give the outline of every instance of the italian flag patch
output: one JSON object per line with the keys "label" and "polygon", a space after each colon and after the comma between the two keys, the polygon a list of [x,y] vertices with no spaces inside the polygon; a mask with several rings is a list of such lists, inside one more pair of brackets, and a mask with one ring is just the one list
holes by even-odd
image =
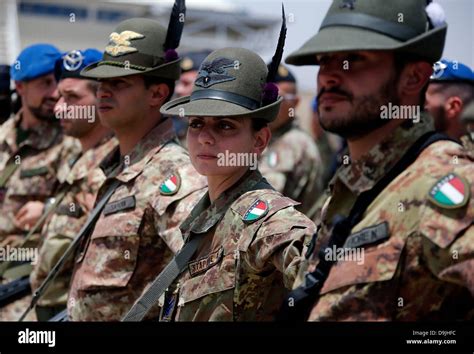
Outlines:
{"label": "italian flag patch", "polygon": [[246,212],[244,215],[243,220],[245,222],[253,222],[259,219],[265,215],[268,211],[268,207],[267,203],[261,200],[256,200],[252,205]]}
{"label": "italian flag patch", "polygon": [[181,183],[181,179],[177,173],[170,175],[167,179],[164,180],[160,186],[160,193],[163,195],[172,195],[176,193],[179,189]]}
{"label": "italian flag patch", "polygon": [[462,178],[453,173],[450,173],[436,182],[429,192],[429,199],[436,205],[443,208],[452,209],[461,207],[466,205],[470,196],[470,191],[469,184]]}

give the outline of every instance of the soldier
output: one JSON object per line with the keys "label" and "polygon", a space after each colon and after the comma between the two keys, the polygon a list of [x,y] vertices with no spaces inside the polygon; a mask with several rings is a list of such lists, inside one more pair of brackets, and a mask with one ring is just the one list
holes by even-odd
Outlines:
{"label": "soldier", "polygon": [[176,141],[171,120],[162,117],[158,109],[173,95],[174,83],[180,74],[179,59],[175,49],[178,45],[182,29],[182,17],[184,13],[184,2],[177,0],[173,9],[168,32],[157,21],[141,18],[130,19],[120,23],[111,35],[102,60],[83,69],[81,76],[100,80],[97,95],[100,121],[115,132],[120,145],[100,164],[107,178],[97,195],[97,204],[118,180],[118,185],[93,226],[91,234],[85,237],[76,259],[67,305],[69,318],[74,321],[110,321],[119,320],[135,301],[146,286],[163,268],[184,243],[178,227],[204,192],[205,180],[197,174],[190,163],[188,154]]}
{"label": "soldier", "polygon": [[[284,304],[283,319],[305,319],[322,321],[359,320],[418,320],[463,318],[473,307],[474,281],[472,269],[474,250],[474,203],[473,192],[474,164],[460,145],[434,133],[432,119],[425,113],[418,114],[432,70],[432,65],[440,58],[444,45],[447,26],[431,18],[431,4],[427,9],[425,0],[392,0],[389,6],[377,0],[334,0],[317,34],[286,59],[287,63],[297,65],[319,65],[318,84],[318,99],[321,126],[348,139],[350,163],[339,168],[331,185],[331,195],[324,205],[318,230],[306,253],[308,258],[298,276],[295,289]],[[404,117],[396,109],[411,107],[411,114]],[[385,110],[391,105],[391,119],[387,119]]]}
{"label": "soldier", "polygon": [[[51,197],[58,183],[57,172],[61,164],[78,152],[79,147],[74,139],[63,139],[61,128],[55,118],[53,110],[58,97],[56,80],[53,73],[55,62],[60,56],[59,51],[53,46],[46,44],[37,44],[26,48],[20,54],[11,68],[11,77],[15,81],[17,92],[22,100],[22,108],[16,115],[5,122],[0,128],[0,245],[4,246],[8,245],[13,247],[21,243],[25,232],[35,223],[36,219],[30,215],[40,214],[46,200]],[[37,201],[32,208],[21,208],[29,201]]]}
{"label": "soldier", "polygon": [[[160,278],[169,279],[168,291],[158,300],[163,307],[161,321],[234,321],[273,320],[281,301],[295,278],[299,266],[304,239],[314,232],[314,224],[294,208],[298,203],[275,191],[248,160],[235,161],[239,157],[256,157],[261,154],[269,142],[271,134],[268,124],[276,118],[282,98],[278,98],[278,89],[272,82],[281,58],[276,58],[269,71],[261,58],[249,50],[238,48],[226,48],[213,51],[202,64],[191,95],[167,103],[161,110],[163,114],[174,115],[180,112],[190,119],[187,140],[192,162],[198,172],[208,178],[208,191],[181,226],[186,243],[181,253],[189,254],[188,258],[174,260],[181,265],[181,271],[169,276],[164,272],[155,281],[146,295],[152,293],[157,297],[162,295],[154,290],[154,285],[160,283]],[[140,299],[123,320],[140,320],[134,313],[143,313]],[[280,39],[278,52],[282,52],[283,43]]]}
{"label": "soldier", "polygon": [[299,101],[295,76],[284,66],[280,64],[275,79],[275,83],[278,87],[280,95],[283,98],[277,118],[269,124],[272,134],[272,138],[260,161],[260,169],[263,175],[276,190],[301,204],[296,208],[310,218],[314,216],[309,213],[319,197],[323,189],[323,168],[320,153],[311,136],[300,128],[295,120],[295,110]]}
{"label": "soldier", "polygon": [[[33,292],[39,287],[86,220],[88,214],[92,208],[97,192],[105,179],[104,173],[98,167],[99,163],[117,146],[118,142],[114,137],[110,129],[103,126],[96,114],[96,95],[98,84],[95,80],[86,80],[80,76],[80,71],[88,65],[98,61],[102,58],[102,53],[94,49],[73,50],[63,56],[57,63],[58,89],[60,96],[55,108],[56,117],[60,120],[65,134],[75,137],[81,142],[82,154],[74,163],[69,171],[64,171],[65,176],[60,176],[62,184],[56,197],[62,200],[55,203],[56,207],[52,213],[51,217],[42,228],[41,237],[42,244],[32,273],[30,277],[31,287]],[[48,289],[35,308],[38,321],[47,320],[66,307],[67,292],[72,271],[73,264],[68,264]]]}
{"label": "soldier", "polygon": [[474,102],[474,74],[469,67],[457,61],[452,61],[444,59],[435,63],[433,67],[434,71],[430,79],[430,83],[426,95],[426,103],[425,108],[433,117],[436,130],[442,132],[455,139],[458,139],[466,133],[466,129],[460,120],[460,116],[469,103]]}
{"label": "soldier", "polygon": [[464,109],[461,115],[461,122],[466,126],[467,134],[461,138],[462,143],[466,150],[469,151],[470,155],[474,157],[474,101]]}

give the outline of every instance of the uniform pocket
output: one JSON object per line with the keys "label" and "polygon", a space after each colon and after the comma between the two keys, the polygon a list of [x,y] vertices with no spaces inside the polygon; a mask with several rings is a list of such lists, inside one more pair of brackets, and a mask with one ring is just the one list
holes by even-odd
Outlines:
{"label": "uniform pocket", "polygon": [[[55,186],[56,178],[52,169],[48,166],[41,166],[37,167],[29,167],[20,169],[14,183],[10,183],[9,192],[10,196],[18,196],[22,197],[25,196],[46,197],[50,195]],[[15,179],[14,175],[11,179]]]}
{"label": "uniform pocket", "polygon": [[[394,237],[389,239],[385,242],[375,246],[364,248],[351,249],[353,253],[345,253],[350,259],[339,260],[332,268],[326,281],[320,293],[324,294],[342,287],[358,284],[386,281],[392,279],[396,272],[400,262],[402,253],[405,243],[404,239]],[[323,257],[330,253],[323,253]]]}
{"label": "uniform pocket", "polygon": [[[188,279],[180,284],[180,291],[176,318],[179,320],[193,320],[198,321],[221,320],[231,321],[233,317],[233,295],[236,284],[236,258],[234,253],[224,255],[219,263],[211,266],[203,273]],[[189,273],[189,268],[185,271]]]}
{"label": "uniform pocket", "polygon": [[139,233],[144,213],[143,209],[136,209],[125,212],[120,212],[101,217],[96,225],[85,254],[82,259],[78,259],[78,263],[82,263],[80,270],[81,283],[78,290],[90,290],[95,288],[114,287],[119,288],[127,286],[133,274],[136,267],[140,241]]}

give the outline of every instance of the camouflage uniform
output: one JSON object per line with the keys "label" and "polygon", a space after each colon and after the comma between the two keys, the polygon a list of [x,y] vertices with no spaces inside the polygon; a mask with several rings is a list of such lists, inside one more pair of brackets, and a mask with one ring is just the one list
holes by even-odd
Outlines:
{"label": "camouflage uniform", "polygon": [[[373,321],[388,320],[417,320],[462,318],[469,309],[473,310],[474,280],[473,274],[474,238],[474,198],[468,198],[474,191],[474,162],[459,145],[453,142],[440,141],[431,145],[419,156],[415,162],[387,186],[369,206],[360,222],[353,228],[345,246],[355,243],[364,256],[362,264],[347,260],[340,260],[333,266],[321,291],[319,300],[314,304],[309,319],[314,321],[367,320]],[[389,137],[373,148],[361,160],[340,168],[331,184],[331,196],[323,207],[316,245],[302,268],[295,285],[301,284],[305,271],[313,271],[317,263],[318,253],[327,242],[331,234],[331,221],[336,214],[347,215],[359,194],[372,188],[422,134],[433,130],[432,119],[422,115],[422,121],[408,128],[401,126]],[[464,179],[466,204],[450,209],[435,204],[428,196],[441,178],[453,173]]]}
{"label": "camouflage uniform", "polygon": [[274,133],[271,141],[261,158],[260,169],[262,173],[268,180],[273,187],[284,195],[301,203],[297,209],[311,218],[312,216],[307,214],[308,212],[316,202],[323,189],[321,157],[319,153],[318,149],[310,135],[303,131],[292,122],[289,122]]}
{"label": "camouflage uniform", "polygon": [[466,125],[467,133],[461,138],[464,148],[469,152],[470,156],[474,158],[474,101],[464,108],[460,118],[462,123]]}
{"label": "camouflage uniform", "polygon": [[[298,203],[271,189],[248,190],[263,178],[259,171],[253,171],[248,173],[237,183],[211,204],[207,193],[180,227],[186,240],[200,233],[203,240],[188,267],[175,282],[167,296],[164,312],[173,312],[168,303],[175,303],[178,298],[174,321],[235,321],[272,320],[276,314],[285,295],[295,279],[301,259],[301,252],[305,238],[313,234],[315,228],[313,222],[293,208]],[[250,221],[244,220],[253,205],[260,200],[266,203],[267,209],[261,218]]]}
{"label": "camouflage uniform", "polygon": [[469,155],[473,158],[474,158],[474,142],[470,137],[469,135],[464,135],[466,136],[461,137],[461,141],[464,147],[467,151]]}
{"label": "camouflage uniform", "polygon": [[[31,285],[33,292],[39,287],[85,222],[90,211],[88,206],[84,202],[86,195],[96,195],[105,178],[103,172],[98,168],[101,161],[117,146],[118,142],[115,137],[107,136],[98,144],[84,153],[75,163],[70,172],[64,179],[61,189],[66,188],[67,192],[49,220],[44,224],[41,235],[41,246],[37,262],[30,277]],[[73,264],[63,268],[61,272],[40,299],[37,305],[49,307],[65,306]]]}
{"label": "camouflage uniform", "polygon": [[0,191],[0,244],[4,245],[8,244],[12,246],[20,244],[25,231],[17,229],[13,222],[15,213],[27,202],[37,200],[45,202],[47,198],[52,196],[54,191],[58,184],[57,172],[61,165],[79,153],[80,147],[76,139],[62,136],[61,128],[58,124],[42,122],[36,127],[31,129],[28,137],[18,147],[16,142],[18,128],[21,118],[21,110],[15,117],[11,118],[0,127],[0,171],[4,171],[7,164],[19,162],[19,166]]}
{"label": "camouflage uniform", "polygon": [[[134,148],[130,154],[121,159],[118,149],[108,156],[100,166],[108,177],[98,192],[98,201],[113,179],[117,179],[122,182],[104,208],[96,223],[91,235],[85,239],[77,257],[67,304],[70,319],[74,321],[108,321],[119,320],[132,305],[146,286],[164,267],[184,243],[178,227],[205,191],[205,179],[197,174],[191,165],[186,151],[176,143],[171,119],[166,119],[149,132]],[[175,181],[175,189],[170,190],[165,188],[170,179]]]}

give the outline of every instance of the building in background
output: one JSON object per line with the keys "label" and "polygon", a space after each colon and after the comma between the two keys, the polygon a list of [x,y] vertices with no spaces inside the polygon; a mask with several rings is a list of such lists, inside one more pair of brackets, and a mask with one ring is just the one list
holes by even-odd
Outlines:
{"label": "building in background", "polygon": [[[133,17],[142,17],[153,18],[164,24],[168,23],[173,0],[130,1],[118,0],[17,0],[18,10],[19,44],[18,49],[39,41],[49,42],[64,50],[92,47],[100,48],[104,46],[103,38],[107,38],[113,28],[122,20]],[[206,48],[211,50],[228,46],[244,47],[256,51],[263,56],[274,51],[273,44],[281,21],[278,15],[272,18],[261,16],[257,17],[248,13],[244,8],[233,4],[231,0],[186,0],[187,11],[185,28],[179,51],[188,51]],[[6,0],[12,3],[16,1]]]}

